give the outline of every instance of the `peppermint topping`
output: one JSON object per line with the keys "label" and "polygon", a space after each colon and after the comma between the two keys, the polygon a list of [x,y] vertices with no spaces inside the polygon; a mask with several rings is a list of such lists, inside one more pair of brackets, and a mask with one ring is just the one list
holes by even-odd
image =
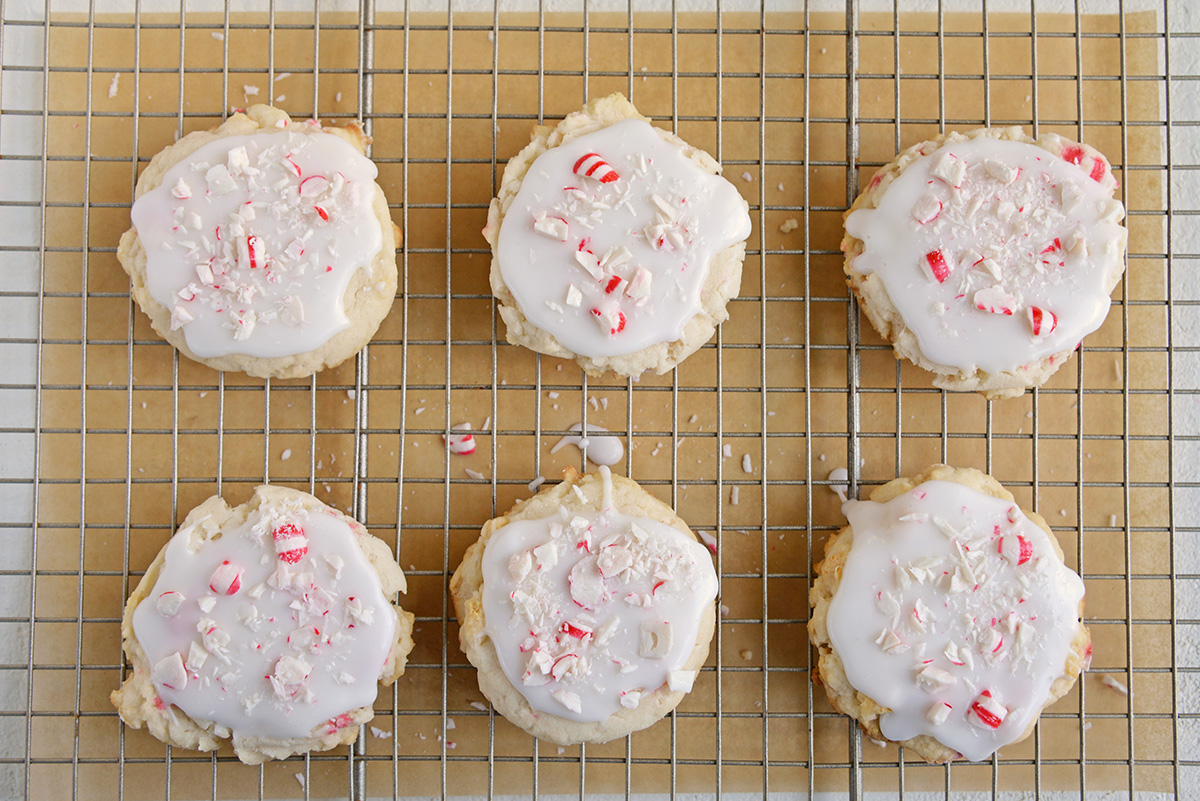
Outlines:
{"label": "peppermint topping", "polygon": [[689,691],[694,672],[683,667],[696,644],[700,620],[717,593],[715,571],[704,547],[685,534],[651,519],[630,517],[610,508],[601,511],[573,512],[566,509],[541,520],[512,522],[493,533],[483,556],[483,599],[486,629],[508,678],[535,710],[578,721],[601,721],[623,708],[635,709],[647,694],[667,685],[671,691]]}
{"label": "peppermint topping", "polygon": [[[927,359],[968,373],[978,369],[994,373],[1017,370],[1057,352],[1074,349],[1082,337],[1100,327],[1110,305],[1109,288],[1123,268],[1124,231],[1119,225],[1124,208],[1111,197],[1117,182],[1104,169],[1099,180],[1090,175],[1091,157],[1066,158],[1073,146],[1066,146],[1063,159],[1036,145],[986,136],[948,143],[912,162],[886,186],[874,209],[857,209],[846,219],[846,231],[865,245],[849,266],[857,273],[877,275]],[[930,283],[913,280],[922,274]]]}
{"label": "peppermint topping", "polygon": [[304,134],[293,130],[221,138],[205,145],[166,172],[160,186],[135,201],[131,215],[147,256],[147,285],[155,300],[171,311],[171,329],[182,329],[189,349],[202,358],[237,353],[265,357],[293,355],[315,349],[348,325],[342,301],[350,277],[360,268],[368,266],[382,244],[382,233],[373,209],[375,166],[343,139],[310,126]]}
{"label": "peppermint topping", "polygon": [[885,503],[850,501],[843,507],[852,527],[853,543],[828,613],[829,637],[853,687],[892,711],[880,718],[882,733],[897,742],[925,733],[971,760],[983,759],[1002,746],[1019,738],[1042,708],[1054,680],[1063,674],[1071,641],[1078,630],[1078,608],[1083,595],[1083,581],[1060,561],[1047,534],[1012,504],[950,481],[926,481],[914,490]]}
{"label": "peppermint topping", "polygon": [[382,594],[378,577],[357,544],[351,527],[330,509],[307,510],[297,494],[277,501],[262,501],[243,523],[221,531],[219,537],[206,540],[191,526],[180,529],[168,544],[164,562],[151,596],[156,601],[138,605],[133,614],[134,633],[153,667],[150,677],[164,703],[176,706],[197,720],[214,722],[242,736],[289,738],[307,736],[316,726],[374,700],[378,677],[394,643],[395,617]]}
{"label": "peppermint topping", "polygon": [[679,339],[687,322],[702,308],[700,295],[713,255],[749,236],[750,222],[744,203],[731,183],[705,172],[642,120],[626,120],[547,150],[531,166],[501,225],[496,246],[497,259],[504,280],[525,317],[577,354],[594,357],[628,354],[651,345]]}

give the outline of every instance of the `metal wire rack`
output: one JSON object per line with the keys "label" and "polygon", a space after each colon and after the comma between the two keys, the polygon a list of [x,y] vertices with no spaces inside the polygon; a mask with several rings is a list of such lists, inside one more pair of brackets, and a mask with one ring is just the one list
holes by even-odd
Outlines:
{"label": "metal wire rack", "polygon": [[[355,14],[285,3],[196,9],[135,0],[126,8],[38,6],[0,1],[0,198],[8,228],[0,245],[11,274],[0,284],[6,376],[3,543],[3,651],[0,786],[30,798],[224,798],[804,792],[950,794],[962,791],[1188,792],[1180,737],[1196,711],[1180,709],[1178,640],[1173,496],[1172,175],[1171,125],[1172,54],[1200,32],[1174,26],[1167,6],[1099,14],[1027,6],[919,13],[845,6],[703,13],[588,5],[479,12],[365,1]],[[1050,520],[1087,585],[1096,661],[1074,692],[1043,715],[1037,734],[984,764],[930,767],[864,740],[813,685],[805,628],[811,567],[840,518],[828,471],[848,465],[852,493],[940,460],[987,469]],[[239,502],[262,480],[303,487],[352,514],[394,545],[411,583],[405,605],[418,613],[417,647],[404,679],[379,697],[374,725],[352,748],[250,769],[229,755],[175,751],[121,726],[106,697],[125,675],[118,630],[123,601],[186,510],[216,491]],[[1129,272],[1106,323],[1048,386],[1021,399],[994,403],[935,390],[863,326],[840,277],[840,215],[870,172],[904,146],[944,129],[1007,124],[1059,131],[1097,145],[1112,158],[1130,214]],[[271,100],[296,116],[363,120],[396,220],[404,230],[401,290],[391,317],[358,359],[307,381],[263,381],[208,370],[178,357],[135,308],[114,254],[140,166],[181,133],[212,126],[236,106]],[[487,709],[461,652],[446,592],[449,576],[483,521],[529,493],[525,483],[579,458],[548,449],[575,421],[598,423],[624,436],[627,472],[717,539],[724,614],[696,690],[668,720],[614,744],[564,749],[539,745]],[[645,113],[716,155],[750,203],[754,223],[741,295],[716,339],[670,375],[633,381],[589,380],[574,367],[507,345],[487,287],[488,251],[478,234],[504,162],[526,142],[529,127],[610,91],[625,91]],[[474,422],[482,447],[470,458],[446,455],[439,438],[461,420]],[[1099,682],[1108,673],[1134,691],[1122,696]]]}

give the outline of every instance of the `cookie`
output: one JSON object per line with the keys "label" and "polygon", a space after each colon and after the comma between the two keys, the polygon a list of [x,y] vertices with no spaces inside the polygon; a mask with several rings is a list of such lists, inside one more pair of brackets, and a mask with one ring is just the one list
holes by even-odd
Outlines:
{"label": "cookie", "polygon": [[477,667],[480,689],[502,716],[536,737],[562,745],[606,742],[650,726],[680,704],[706,658],[714,629],[717,579],[709,553],[673,511],[627,478],[613,476],[601,465],[598,475],[565,470],[563,482],[517,505],[506,515],[488,522],[452,577],[451,592],[460,625],[460,643],[470,662]]}
{"label": "cookie", "polygon": [[354,742],[360,726],[371,719],[379,682],[391,685],[402,673],[412,645],[412,616],[389,601],[406,583],[387,545],[356,522],[304,492],[273,486],[260,486],[249,502],[232,509],[217,495],[197,507],[153,561],[127,603],[122,622],[123,646],[132,670],[111,699],[127,726],[147,729],[162,742],[183,748],[212,752],[227,738],[243,763],[254,764]]}
{"label": "cookie", "polygon": [[868,736],[898,743],[932,763],[986,759],[999,749],[1028,737],[1043,709],[1068,692],[1091,657],[1090,635],[1081,622],[1085,586],[1077,574],[1063,564],[1061,548],[1043,518],[1016,505],[1012,495],[990,476],[975,470],[935,465],[915,477],[897,479],[874,490],[869,501],[849,501],[842,507],[850,524],[829,540],[811,592],[810,638],[819,652],[818,673],[833,708],[856,719]]}
{"label": "cookie", "polygon": [[139,178],[131,214],[133,226],[120,240],[117,257],[132,280],[132,294],[159,334],[189,358],[219,370],[241,371],[257,377],[296,378],[333,366],[356,354],[372,337],[392,306],[397,286],[396,246],[400,231],[393,225],[375,165],[363,155],[368,140],[357,123],[343,128],[322,127],[314,120],[294,123],[283,110],[257,104],[244,113],[236,113],[214,130],[190,133],[155,156]]}
{"label": "cookie", "polygon": [[711,338],[717,326],[727,318],[726,303],[738,294],[746,239],[752,230],[747,205],[732,184],[720,177],[720,165],[705,152],[652,125],[619,93],[593,101],[555,126],[534,128],[531,143],[507,164],[498,196],[491,203],[484,235],[492,248],[491,285],[507,329],[508,341],[548,355],[575,360],[591,376],[608,371],[635,377],[647,370],[666,373]]}
{"label": "cookie", "polygon": [[944,389],[977,391],[992,399],[1017,396],[1044,383],[1106,318],[1113,290],[1123,275],[1127,232],[1121,224],[1125,207],[1112,197],[1118,185],[1103,154],[1052,133],[1034,140],[1015,127],[949,133],[911,147],[878,171],[845,215],[845,273],[867,319],[898,355],[935,374],[933,384]]}

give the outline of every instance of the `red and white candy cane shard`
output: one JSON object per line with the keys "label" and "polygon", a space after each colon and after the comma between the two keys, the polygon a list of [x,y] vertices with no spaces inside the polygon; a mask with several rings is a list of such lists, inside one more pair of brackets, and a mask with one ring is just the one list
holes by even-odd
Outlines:
{"label": "red and white candy cane shard", "polygon": [[173,652],[156,663],[151,669],[151,680],[155,683],[169,689],[182,690],[186,688],[188,681],[187,673],[182,656],[179,652]]}
{"label": "red and white candy cane shard", "polygon": [[977,727],[989,730],[995,730],[999,728],[1008,714],[1008,710],[993,697],[990,691],[984,690],[971,705],[967,717],[970,722]]}
{"label": "red and white candy cane shard", "polygon": [[210,579],[209,587],[214,592],[225,595],[235,595],[241,587],[241,570],[226,559],[214,571]]}
{"label": "red and white candy cane shard", "polygon": [[259,237],[255,235],[251,235],[247,237],[247,247],[249,267],[252,269],[256,268],[260,265],[261,243]]}
{"label": "red and white candy cane shard", "polygon": [[1098,155],[1089,157],[1084,148],[1079,145],[1070,145],[1062,150],[1062,158],[1070,163],[1083,167],[1086,159],[1091,158],[1092,162],[1088,176],[1097,182],[1102,182],[1108,170],[1108,166],[1105,160]]}
{"label": "red and white candy cane shard", "polygon": [[1017,565],[1023,565],[1032,558],[1033,550],[1032,545],[1028,539],[1018,534],[1009,534],[999,538],[997,542],[997,552],[1007,560]]}
{"label": "red and white candy cane shard", "polygon": [[617,172],[601,157],[595,153],[588,153],[581,157],[574,165],[573,172],[579,175],[593,178],[603,183],[610,183],[619,179]]}
{"label": "red and white candy cane shard", "polygon": [[469,455],[474,453],[476,449],[475,437],[469,432],[470,424],[462,424],[452,428],[466,433],[451,434],[443,437],[447,450],[454,454],[463,455]]}
{"label": "red and white candy cane shard", "polygon": [[1026,317],[1035,338],[1043,338],[1053,332],[1057,326],[1058,320],[1057,316],[1051,311],[1037,307],[1030,307],[1027,311]]}
{"label": "red and white candy cane shard", "polygon": [[308,552],[306,536],[302,528],[291,523],[285,523],[273,531],[273,536],[276,552],[280,559],[290,564],[297,564]]}
{"label": "red and white candy cane shard", "polygon": [[165,617],[170,617],[175,615],[179,610],[185,598],[182,594],[176,591],[166,591],[160,594],[156,602],[156,608],[159,613]]}
{"label": "red and white candy cane shard", "polygon": [[927,253],[921,263],[927,275],[932,278],[935,282],[940,283],[944,282],[950,274],[950,269],[940,249]]}
{"label": "red and white candy cane shard", "polygon": [[977,309],[990,313],[1009,316],[1013,315],[1019,304],[1016,298],[1006,292],[1000,286],[994,286],[979,290],[974,294],[973,303]]}
{"label": "red and white candy cane shard", "polygon": [[621,332],[625,327],[627,320],[623,312],[613,309],[605,309],[593,308],[591,312],[601,329],[611,335],[615,335]]}

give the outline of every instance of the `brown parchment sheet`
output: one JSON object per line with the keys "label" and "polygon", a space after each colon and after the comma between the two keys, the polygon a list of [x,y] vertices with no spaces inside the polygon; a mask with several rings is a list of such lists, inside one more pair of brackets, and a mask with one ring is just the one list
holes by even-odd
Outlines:
{"label": "brown parchment sheet", "polygon": [[[849,783],[850,727],[810,682],[806,595],[812,563],[843,519],[825,477],[848,459],[848,302],[838,250],[847,183],[846,16],[768,14],[710,16],[633,14],[579,16],[496,14],[439,15],[376,14],[364,56],[357,16],[257,16],[188,15],[96,18],[103,25],[54,27],[50,34],[47,209],[30,784],[32,798],[164,798],[191,798],[302,797],[301,772],[313,797],[567,793],[845,790]],[[989,404],[977,395],[932,392],[927,374],[897,361],[863,320],[856,348],[863,489],[939,461],[987,469],[1054,525],[1070,564],[1085,572],[1096,663],[1079,687],[1045,714],[1036,737],[1003,750],[998,763],[931,768],[864,740],[862,758],[865,790],[980,790],[1170,788],[1173,750],[1169,580],[1167,399],[1162,94],[1158,57],[1155,15],[1110,16],[1082,16],[1079,39],[1073,15],[990,15],[986,54],[980,15],[931,14],[861,16],[859,102],[861,182],[896,151],[946,128],[967,129],[987,118],[1080,136],[1110,156],[1130,211],[1130,268],[1106,323],[1039,395]],[[341,751],[250,769],[231,757],[168,750],[143,731],[123,730],[107,698],[123,677],[118,625],[125,596],[189,509],[217,491],[238,504],[264,479],[303,489],[353,513],[397,549],[410,583],[404,605],[419,616],[410,667],[394,691],[382,691],[361,754]],[[309,380],[271,382],[215,372],[174,355],[128,298],[128,280],[114,258],[138,170],[179,133],[215,126],[228,108],[271,99],[297,117],[367,118],[382,183],[405,235],[401,295],[363,356]],[[625,740],[585,749],[540,745],[484,707],[445,594],[449,576],[484,520],[531,493],[525,483],[580,463],[577,449],[549,450],[586,409],[588,421],[628,435],[627,473],[719,540],[724,616],[706,668],[675,716]],[[754,221],[741,291],[717,339],[668,376],[584,381],[576,366],[507,345],[488,290],[486,245],[479,233],[503,163],[523,146],[540,112],[550,121],[581,106],[586,97],[629,90],[642,111],[723,160]],[[466,420],[479,430],[474,456],[447,456],[440,432]],[[1131,699],[1100,684],[1105,672],[1129,684],[1130,655],[1137,672]],[[93,35],[90,118],[88,110],[88,34]]]}

